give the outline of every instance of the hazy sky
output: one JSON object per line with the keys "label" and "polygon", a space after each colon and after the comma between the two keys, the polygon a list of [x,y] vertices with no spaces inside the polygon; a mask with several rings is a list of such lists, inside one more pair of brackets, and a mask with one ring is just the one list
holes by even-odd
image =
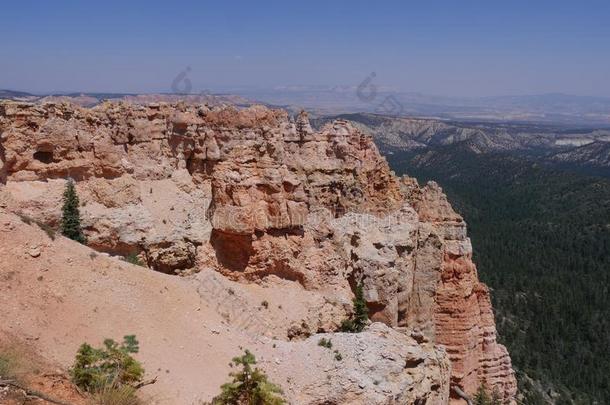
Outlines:
{"label": "hazy sky", "polygon": [[189,66],[193,91],[225,89],[236,86],[335,85],[356,85],[372,71],[376,72],[378,82],[401,90],[443,95],[493,95],[559,92],[583,95],[610,96],[610,1],[493,1],[336,1],[173,1],[20,1],[3,2],[0,10],[0,87],[37,92],[55,91],[170,92],[173,78]]}

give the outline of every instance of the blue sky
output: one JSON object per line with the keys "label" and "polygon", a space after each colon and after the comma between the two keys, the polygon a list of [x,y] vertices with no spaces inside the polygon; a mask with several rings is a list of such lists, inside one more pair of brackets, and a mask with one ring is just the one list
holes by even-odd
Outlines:
{"label": "blue sky", "polygon": [[401,90],[429,94],[471,96],[560,92],[581,95],[610,96],[610,4],[606,1],[415,1],[384,1],[370,2],[348,1],[174,1],[21,1],[3,2],[0,14],[0,87],[38,92],[55,91],[168,92],[176,75],[187,67],[194,90],[212,89],[218,91],[239,86],[270,87],[292,85],[356,85],[373,70],[379,83]]}

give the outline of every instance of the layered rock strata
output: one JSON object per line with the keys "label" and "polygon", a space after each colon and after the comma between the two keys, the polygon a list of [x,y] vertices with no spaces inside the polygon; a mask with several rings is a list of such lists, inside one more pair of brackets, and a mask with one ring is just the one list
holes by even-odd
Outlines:
{"label": "layered rock strata", "polygon": [[211,268],[231,279],[252,282],[278,279],[291,282],[320,296],[326,304],[309,308],[308,317],[285,325],[282,335],[292,339],[318,332],[332,332],[349,312],[355,286],[362,283],[371,319],[402,330],[420,344],[444,345],[452,364],[451,384],[472,395],[481,383],[499,390],[506,401],[512,401],[517,389],[507,350],[496,342],[495,326],[487,288],[478,281],[464,221],[455,213],[438,186],[433,183],[420,187],[414,179],[395,177],[369,137],[341,119],[313,131],[304,112],[292,120],[285,112],[258,107],[239,110],[229,107],[152,104],[145,106],[108,103],[88,110],[66,104],[33,105],[2,102],[0,106],[0,177],[4,185],[0,194],[0,206],[52,226],[58,225],[61,194],[67,177],[75,179],[83,205],[81,209],[90,246],[115,255],[139,254],[149,267],[162,272],[187,274]]}

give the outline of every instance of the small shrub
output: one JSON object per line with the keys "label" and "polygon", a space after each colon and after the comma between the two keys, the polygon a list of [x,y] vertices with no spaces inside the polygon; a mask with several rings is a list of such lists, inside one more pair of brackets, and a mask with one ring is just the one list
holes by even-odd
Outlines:
{"label": "small shrub", "polygon": [[38,373],[40,364],[39,360],[35,355],[35,351],[30,347],[17,339],[8,338],[2,342],[4,335],[0,335],[0,379],[6,379],[19,381],[25,376]]}
{"label": "small shrub", "polygon": [[16,358],[15,354],[7,351],[2,351],[0,354],[0,379],[12,379],[15,377],[16,373],[18,359]]}
{"label": "small shrub", "polygon": [[265,300],[261,302],[261,305],[266,309],[268,309],[269,305],[268,301]]}
{"label": "small shrub", "polygon": [[493,391],[492,389],[491,400],[491,404],[494,405],[502,405],[502,398],[499,391],[497,387],[494,387]]}
{"label": "small shrub", "polygon": [[318,345],[326,348],[331,349],[332,347],[332,343],[331,339],[329,339],[321,338],[318,343]]}
{"label": "small shrub", "polygon": [[490,396],[486,385],[483,382],[479,387],[474,397],[474,405],[502,405],[502,401],[501,401],[499,393],[495,387],[491,396]]}
{"label": "small shrub", "polygon": [[18,214],[18,215],[22,222],[23,222],[28,225],[31,225],[32,221],[32,220],[29,216],[22,214]]}
{"label": "small shrub", "polygon": [[55,240],[56,234],[56,230],[50,226],[46,224],[39,221],[36,221],[36,223],[40,229],[42,229],[51,240]]}
{"label": "small shrub", "polygon": [[116,387],[112,384],[107,384],[96,391],[93,396],[93,405],[141,405],[142,403],[136,395],[136,389],[129,386],[124,386]]}
{"label": "small shrub", "polygon": [[346,319],[342,321],[340,328],[341,332],[355,333],[355,327],[353,321],[350,319]]}
{"label": "small shrub", "polygon": [[74,365],[70,370],[73,382],[87,392],[94,393],[109,386],[116,388],[124,386],[132,386],[142,381],[144,370],[140,363],[130,355],[139,352],[138,342],[134,335],[126,336],[120,345],[112,339],[105,339],[103,348],[94,348],[86,343],[82,344],[77,353]]}
{"label": "small shrub", "polygon": [[342,323],[340,328],[342,332],[358,333],[362,331],[368,322],[368,309],[366,305],[366,301],[364,299],[363,288],[361,284],[356,287],[355,297],[353,301],[354,313],[349,319],[345,319]]}
{"label": "small shrub", "polygon": [[235,405],[239,404],[274,405],[282,405],[287,402],[281,397],[282,391],[278,386],[268,381],[268,377],[263,372],[257,368],[252,369],[252,365],[256,364],[255,356],[246,349],[244,355],[233,358],[233,363],[241,367],[241,371],[229,373],[233,380],[221,386],[221,394],[212,400],[212,405]]}
{"label": "small shrub", "polygon": [[129,254],[123,258],[123,260],[131,264],[143,267],[145,267],[145,264],[144,264],[136,253],[131,253]]}
{"label": "small shrub", "polygon": [[342,356],[338,351],[335,351],[335,360],[340,361],[344,358]]}
{"label": "small shrub", "polygon": [[47,224],[46,224],[41,221],[32,218],[28,216],[23,214],[18,215],[22,222],[23,222],[28,225],[30,225],[33,223],[37,225],[40,229],[44,231],[51,240],[55,240],[56,232],[56,230]]}

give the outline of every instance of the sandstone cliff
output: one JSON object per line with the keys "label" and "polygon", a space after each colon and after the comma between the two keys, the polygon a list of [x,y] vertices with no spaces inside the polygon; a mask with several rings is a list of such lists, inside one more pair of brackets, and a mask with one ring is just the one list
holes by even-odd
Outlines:
{"label": "sandstone cliff", "polygon": [[[138,254],[150,268],[164,273],[190,275],[187,280],[201,292],[203,274],[260,286],[295,297],[281,305],[295,307],[272,312],[257,324],[256,334],[307,343],[311,334],[333,332],[351,309],[352,290],[362,283],[372,320],[400,330],[412,349],[431,346],[444,347],[451,362],[451,384],[471,395],[482,382],[497,388],[508,402],[514,400],[516,385],[507,350],[496,342],[495,326],[487,289],[478,280],[464,221],[454,212],[439,187],[432,183],[421,188],[413,178],[396,179],[370,138],[341,119],[313,132],[304,112],[293,121],[285,112],[256,107],[239,110],[230,107],[154,104],[143,106],[107,103],[89,110],[66,104],[34,104],[0,103],[0,207],[57,227],[61,195],[67,176],[76,179],[89,246],[112,255]],[[435,384],[427,400],[446,402],[441,391],[448,387],[450,381]],[[238,313],[219,312],[236,328],[244,327]],[[357,402],[347,389],[327,403]],[[370,403],[412,403],[388,394],[385,402],[381,397]],[[318,398],[303,396],[295,403],[321,403]],[[461,401],[452,390],[452,402]]]}

